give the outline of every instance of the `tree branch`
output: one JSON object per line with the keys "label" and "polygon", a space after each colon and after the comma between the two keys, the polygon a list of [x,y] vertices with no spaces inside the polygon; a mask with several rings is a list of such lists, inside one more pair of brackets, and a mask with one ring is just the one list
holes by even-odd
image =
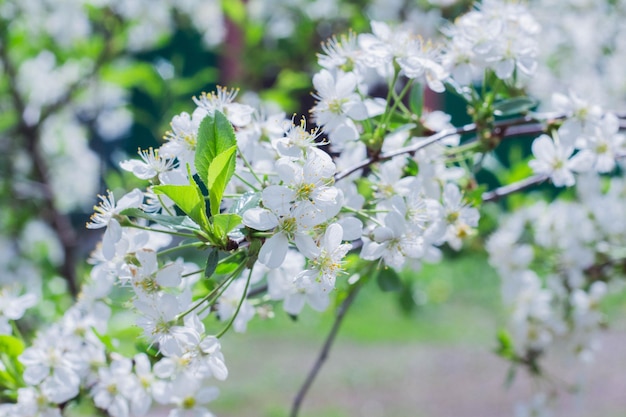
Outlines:
{"label": "tree branch", "polygon": [[42,217],[51,225],[63,248],[64,258],[63,264],[59,268],[59,273],[66,279],[70,293],[75,297],[78,293],[78,289],[75,265],[76,236],[72,225],[68,217],[57,210],[54,203],[52,190],[48,181],[48,172],[45,157],[41,154],[38,143],[39,131],[39,125],[30,126],[24,121],[23,116],[26,106],[17,88],[16,82],[17,72],[10,59],[4,43],[0,42],[0,58],[9,79],[9,88],[14,107],[19,117],[18,130],[25,140],[25,146],[33,162],[33,173],[35,181],[39,183],[42,190],[43,200],[43,209],[41,213]]}
{"label": "tree branch", "polygon": [[301,387],[294,399],[290,415],[290,417],[297,417],[302,403],[308,391],[328,356],[329,352],[336,337],[341,324],[345,315],[355,299],[358,292],[362,284],[357,283],[351,290],[347,297],[343,301],[337,311],[337,315],[332,327],[320,352],[304,383]]}
{"label": "tree branch", "polygon": [[[335,181],[339,181],[353,173],[374,163],[384,161],[403,154],[411,154],[446,138],[455,135],[476,132],[477,126],[473,123],[455,128],[444,129],[412,145],[370,157],[334,175]],[[508,137],[534,133],[541,133],[543,130],[543,124],[537,121],[542,119],[549,120],[558,119],[564,117],[561,113],[538,113],[513,119],[499,121],[494,124],[494,133]]]}
{"label": "tree branch", "polygon": [[532,176],[517,182],[504,186],[495,189],[491,191],[486,192],[482,194],[482,198],[483,202],[496,201],[503,197],[525,189],[529,187],[543,182],[549,178],[544,175],[534,175]]}
{"label": "tree branch", "polygon": [[104,64],[119,53],[113,50],[113,32],[103,27],[104,46],[95,59],[90,70],[80,79],[68,86],[66,93],[54,103],[41,109],[40,117],[37,123],[32,125],[27,124],[23,117],[26,108],[26,104],[17,87],[17,70],[10,58],[5,44],[0,41],[0,58],[9,79],[9,90],[13,105],[19,118],[16,130],[17,135],[22,136],[25,142],[24,146],[33,160],[33,172],[34,182],[38,184],[42,195],[43,209],[40,214],[53,229],[62,246],[65,255],[63,263],[58,269],[59,274],[66,279],[70,293],[75,297],[79,292],[75,261],[76,251],[78,245],[76,232],[68,216],[58,210],[54,201],[54,195],[49,180],[49,170],[45,155],[41,151],[39,141],[41,124],[50,116],[71,102],[75,95],[83,86],[88,84],[100,70]]}

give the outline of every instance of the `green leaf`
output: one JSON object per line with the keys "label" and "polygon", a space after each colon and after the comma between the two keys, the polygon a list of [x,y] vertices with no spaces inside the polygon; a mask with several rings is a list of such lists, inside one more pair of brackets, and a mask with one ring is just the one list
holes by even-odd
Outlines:
{"label": "green leaf", "polygon": [[212,248],[208,256],[206,265],[204,273],[205,278],[207,278],[211,277],[214,273],[217,267],[219,259],[219,252],[216,248]]}
{"label": "green leaf", "polygon": [[511,360],[515,360],[517,356],[516,355],[513,340],[510,334],[506,330],[502,329],[503,330],[498,331],[497,337],[499,346],[496,349],[496,353],[503,358]]}
{"label": "green leaf", "polygon": [[309,74],[307,72],[295,71],[291,69],[285,68],[280,71],[277,77],[276,84],[276,89],[283,91],[293,91],[302,90],[310,88],[310,83],[311,83]]}
{"label": "green leaf", "polygon": [[178,76],[168,80],[168,85],[174,96],[191,96],[197,93],[198,86],[201,85],[213,83],[217,83],[219,78],[219,72],[216,68],[206,67],[199,70],[192,75],[184,78]]}
{"label": "green leaf", "polygon": [[476,207],[480,207],[482,203],[482,196],[485,191],[487,191],[487,184],[482,184],[471,190],[465,192],[465,199],[471,206]]}
{"label": "green leaf", "polygon": [[245,255],[242,251],[236,256],[229,258],[229,262],[222,262],[217,265],[215,272],[216,275],[226,275],[230,274],[236,270],[245,259]]}
{"label": "green leaf", "polygon": [[229,212],[234,213],[241,215],[247,210],[258,206],[260,202],[261,198],[260,192],[246,192],[230,207]]}
{"label": "green leaf", "polygon": [[237,214],[229,213],[225,213],[221,214],[216,214],[212,219],[213,224],[215,229],[219,230],[220,234],[225,237],[231,231],[236,227],[242,222],[242,217]]}
{"label": "green leaf", "polygon": [[424,89],[422,85],[418,83],[414,83],[410,90],[409,101],[410,110],[419,117],[421,117],[423,109],[423,98],[424,100],[423,93]]}
{"label": "green leaf", "polygon": [[222,2],[222,8],[227,17],[240,26],[245,26],[247,14],[245,4],[240,0],[227,0]]}
{"label": "green leaf", "polygon": [[377,278],[377,282],[380,289],[384,292],[391,292],[400,291],[403,287],[402,282],[399,276],[395,270],[387,267],[383,269],[378,273]]}
{"label": "green leaf", "polygon": [[500,101],[494,104],[494,115],[499,116],[509,116],[524,113],[533,108],[537,106],[538,102],[534,99],[529,97],[516,97]]}
{"label": "green leaf", "polygon": [[209,197],[210,211],[213,216],[219,214],[220,206],[223,195],[227,185],[234,173],[235,169],[237,145],[234,145],[217,155],[212,161],[208,170],[207,183],[207,187],[209,190]]}
{"label": "green leaf", "polygon": [[417,176],[419,172],[419,167],[417,163],[414,158],[407,158],[407,164],[405,168],[405,172],[407,176]]}
{"label": "green leaf", "polygon": [[366,202],[373,200],[374,190],[374,186],[373,182],[369,179],[362,177],[355,179],[358,193],[364,197]]}
{"label": "green leaf", "polygon": [[20,355],[24,350],[25,346],[22,340],[13,336],[7,335],[0,335],[0,352],[7,354],[9,356],[14,358]]}
{"label": "green leaf", "polygon": [[402,313],[408,315],[412,313],[416,310],[417,305],[413,293],[414,289],[412,283],[408,283],[407,285],[404,285],[398,295],[398,304]]}
{"label": "green leaf", "polygon": [[153,65],[147,62],[135,61],[131,63],[104,66],[101,72],[103,79],[110,82],[118,85],[126,89],[131,89],[131,87],[136,87],[143,90],[152,96],[158,96],[162,91],[164,83]]}
{"label": "green leaf", "polygon": [[208,178],[210,167],[214,160],[221,154],[236,146],[236,140],[233,128],[231,124],[223,113],[215,111],[213,115],[209,115],[204,118],[199,127],[197,141],[194,163],[199,176],[209,189]]}
{"label": "green leaf", "polygon": [[197,225],[189,220],[189,217],[185,216],[172,216],[147,213],[137,208],[129,208],[120,212],[121,215],[137,218],[141,218],[146,219],[158,224],[169,227],[189,229],[194,230],[198,230]]}
{"label": "green leaf", "polygon": [[110,335],[104,334],[99,333],[96,328],[92,326],[91,329],[94,334],[103,344],[109,352],[113,352],[116,351],[111,337]]}
{"label": "green leaf", "polygon": [[161,185],[153,187],[154,192],[158,194],[165,194],[176,203],[177,206],[205,231],[210,229],[206,212],[206,208],[205,201],[200,189],[190,175],[190,185]]}

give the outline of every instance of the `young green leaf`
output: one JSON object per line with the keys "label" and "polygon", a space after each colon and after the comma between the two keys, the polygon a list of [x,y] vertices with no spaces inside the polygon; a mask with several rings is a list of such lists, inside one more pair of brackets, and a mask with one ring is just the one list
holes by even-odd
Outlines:
{"label": "young green leaf", "polygon": [[189,220],[189,217],[185,216],[172,216],[147,213],[137,208],[129,208],[120,212],[121,215],[137,218],[141,218],[146,219],[163,226],[193,230],[198,230],[197,225]]}
{"label": "young green leaf", "polygon": [[240,224],[242,220],[242,217],[236,214],[230,213],[224,213],[222,214],[217,214],[212,217],[212,220],[215,234],[225,239],[227,238],[227,234]]}
{"label": "young green leaf", "polygon": [[7,335],[0,335],[0,351],[6,354],[11,357],[16,357],[20,355],[24,351],[25,347],[24,343],[19,339],[13,336]]}
{"label": "young green leaf", "polygon": [[229,213],[235,213],[241,215],[247,210],[258,206],[261,199],[261,196],[259,192],[246,192],[234,203],[233,203],[229,209]]}
{"label": "young green leaf", "polygon": [[219,259],[219,252],[216,248],[212,248],[208,256],[206,265],[204,273],[205,278],[210,278],[214,273],[217,267]]}
{"label": "young green leaf", "polygon": [[223,261],[217,265],[215,272],[216,275],[227,275],[233,273],[241,264],[241,263],[245,261],[245,253],[239,252],[238,254],[232,257],[229,257],[228,261]]}
{"label": "young green leaf", "polygon": [[210,213],[214,216],[219,213],[221,201],[226,187],[234,173],[235,169],[235,165],[237,146],[234,145],[216,156],[212,161],[208,169],[207,182],[207,186],[209,193]]}
{"label": "young green leaf", "polygon": [[161,185],[153,187],[154,192],[158,194],[164,194],[174,201],[179,208],[204,230],[209,230],[209,225],[206,211],[206,207],[204,197],[201,192],[199,187],[191,177],[189,185]]}
{"label": "young green leaf", "polygon": [[506,359],[515,360],[517,356],[515,350],[513,339],[507,330],[502,329],[497,333],[498,345],[496,349],[496,354]]}
{"label": "young green leaf", "polygon": [[199,127],[197,141],[194,163],[199,176],[208,188],[210,188],[208,182],[208,175],[210,167],[216,157],[236,145],[236,140],[233,127],[224,114],[216,110],[213,115],[209,115],[204,118]]}
{"label": "young green leaf", "polygon": [[377,282],[380,289],[384,292],[391,292],[400,291],[402,288],[402,282],[399,276],[395,270],[388,267],[383,269],[378,273],[377,278]]}
{"label": "young green leaf", "polygon": [[418,83],[414,83],[410,90],[409,99],[409,103],[410,109],[416,116],[421,117],[423,110],[423,99],[424,101],[423,93],[424,89],[423,85]]}
{"label": "young green leaf", "polygon": [[494,114],[497,116],[508,116],[525,113],[538,105],[538,101],[532,98],[528,97],[516,97],[500,101],[494,104]]}

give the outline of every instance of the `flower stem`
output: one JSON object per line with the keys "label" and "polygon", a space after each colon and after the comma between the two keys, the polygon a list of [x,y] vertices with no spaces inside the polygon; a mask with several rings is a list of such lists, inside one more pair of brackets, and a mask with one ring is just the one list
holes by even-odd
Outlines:
{"label": "flower stem", "polygon": [[132,223],[129,222],[123,226],[128,227],[129,227],[152,232],[167,234],[180,237],[191,238],[195,239],[198,236],[188,233],[176,232],[165,230],[157,229],[149,228],[151,227],[142,226]]}
{"label": "flower stem", "polygon": [[247,292],[250,282],[253,269],[251,268],[248,275],[243,293],[239,303],[235,312],[229,321],[226,327],[215,336],[219,339],[229,330],[237,316],[243,303],[246,299]]}
{"label": "flower stem", "polygon": [[236,177],[242,182],[256,192],[257,192],[259,191],[260,190],[251,184],[240,175],[236,172],[234,174],[235,178]]}
{"label": "flower stem", "polygon": [[192,306],[184,312],[177,315],[175,320],[177,321],[183,318],[206,302],[213,298],[217,298],[221,295],[220,291],[224,286],[229,287],[226,284],[233,280],[245,267],[245,263],[243,263],[237,269],[215,288],[208,294],[198,301]]}
{"label": "flower stem", "polygon": [[250,172],[261,186],[263,186],[263,181],[259,178],[251,165],[240,150],[238,149],[239,150],[239,154],[244,164],[249,170]]}
{"label": "flower stem", "polygon": [[195,242],[191,243],[180,245],[166,249],[157,253],[158,257],[159,256],[167,255],[176,251],[190,248],[199,248],[203,246],[208,246],[206,243],[202,242]]}
{"label": "flower stem", "polygon": [[162,207],[168,214],[168,215],[173,216],[175,215],[164,203],[160,194],[157,194],[157,198]]}

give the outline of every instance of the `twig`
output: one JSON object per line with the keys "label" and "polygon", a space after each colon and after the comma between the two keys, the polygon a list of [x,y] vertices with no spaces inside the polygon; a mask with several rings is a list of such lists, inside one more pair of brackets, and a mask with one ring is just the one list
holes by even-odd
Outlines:
{"label": "twig", "polygon": [[268,290],[268,286],[269,285],[265,284],[258,287],[251,289],[247,294],[247,298],[252,298],[259,295],[266,293]]}
{"label": "twig", "polygon": [[[412,145],[370,157],[336,174],[334,180],[338,181],[361,169],[366,167],[374,163],[384,161],[403,154],[410,154],[451,136],[475,132],[478,127],[473,123],[455,128],[451,128],[442,130]],[[494,133],[506,136],[516,136],[533,133],[541,133],[544,126],[536,121],[562,118],[563,114],[551,113],[538,114],[527,115],[519,118],[499,121],[494,124]]]}
{"label": "twig", "polygon": [[9,80],[9,91],[15,110],[19,117],[16,130],[18,135],[24,137],[25,147],[32,159],[34,181],[40,189],[43,202],[43,209],[40,214],[53,229],[63,248],[64,256],[63,264],[58,267],[58,272],[67,282],[69,291],[74,298],[78,293],[78,279],[75,266],[75,261],[77,246],[77,239],[75,230],[68,216],[59,211],[55,204],[53,191],[49,181],[50,177],[49,170],[45,155],[41,151],[39,142],[40,136],[40,126],[45,119],[68,103],[78,89],[92,78],[111,55],[111,49],[110,35],[107,31],[105,38],[105,46],[93,65],[90,73],[68,87],[66,94],[53,104],[43,109],[37,123],[32,125],[26,123],[23,117],[26,108],[26,104],[17,87],[17,70],[10,58],[5,44],[0,42],[0,58]]}
{"label": "twig", "polygon": [[24,121],[23,116],[25,109],[25,104],[17,88],[15,81],[17,77],[17,72],[10,59],[4,44],[0,43],[0,58],[10,81],[9,86],[10,92],[16,111],[19,115],[18,131],[22,134],[26,142],[25,146],[33,161],[33,165],[35,181],[39,183],[42,190],[44,207],[42,211],[42,215],[52,227],[63,248],[65,257],[63,263],[59,268],[59,274],[66,279],[70,293],[75,297],[78,292],[77,279],[74,262],[76,243],[76,238],[74,230],[68,217],[57,210],[55,206],[51,189],[48,179],[48,172],[45,158],[41,153],[38,145],[39,125],[30,126]]}
{"label": "twig", "polygon": [[343,301],[337,311],[337,315],[332,327],[320,352],[304,383],[301,387],[294,399],[290,415],[290,417],[297,417],[302,403],[309,389],[327,358],[332,345],[335,339],[341,324],[346,313],[355,299],[361,284],[356,284],[352,289],[348,295]]}
{"label": "twig", "polygon": [[496,201],[505,196],[509,195],[545,181],[548,177],[544,175],[534,175],[523,180],[504,186],[495,189],[491,191],[486,192],[482,194],[482,198],[483,202]]}

